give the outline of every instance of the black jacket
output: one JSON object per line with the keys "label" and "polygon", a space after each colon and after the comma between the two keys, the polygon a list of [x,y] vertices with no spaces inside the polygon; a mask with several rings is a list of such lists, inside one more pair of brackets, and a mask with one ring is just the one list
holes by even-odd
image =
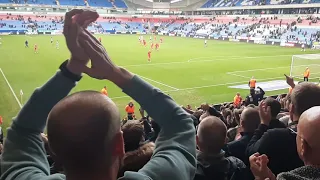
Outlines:
{"label": "black jacket", "polygon": [[227,143],[226,148],[225,146],[226,155],[229,156],[233,156],[238,158],[244,162],[248,167],[249,163],[249,158],[246,154],[246,149],[249,142],[253,136],[254,133],[245,132],[241,132],[242,137],[239,139],[238,140]]}
{"label": "black jacket", "polygon": [[245,104],[246,106],[250,104],[254,104],[254,105],[258,106],[259,102],[260,101],[262,100],[265,94],[264,90],[262,88],[258,87],[260,91],[255,93],[256,94],[251,95],[251,94],[247,96],[245,100]]}
{"label": "black jacket", "polygon": [[269,129],[280,128],[286,128],[286,125],[277,119],[273,119],[270,121],[269,128]]}
{"label": "black jacket", "polygon": [[197,154],[197,167],[196,174],[194,178],[194,180],[224,180],[245,179],[242,174],[246,167],[244,163],[239,159],[235,157],[225,157],[225,153],[223,151],[219,154],[216,155],[206,156],[202,153],[198,151]]}
{"label": "black jacket", "polygon": [[257,130],[255,130],[254,135],[248,144],[246,152],[248,157],[258,151],[261,154],[265,154],[268,156],[269,160],[268,166],[274,174],[277,174],[295,169],[295,168],[303,166],[303,163],[299,157],[296,148],[296,134],[291,132],[288,128],[280,128],[268,130],[268,126],[264,125],[265,124],[260,124]]}

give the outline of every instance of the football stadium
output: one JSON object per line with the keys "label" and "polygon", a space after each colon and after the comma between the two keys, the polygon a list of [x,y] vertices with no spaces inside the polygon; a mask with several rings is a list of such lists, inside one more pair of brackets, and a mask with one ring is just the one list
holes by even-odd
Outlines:
{"label": "football stadium", "polygon": [[[317,179],[317,175],[304,174],[299,172],[312,167],[312,171],[319,172],[317,158],[312,152],[320,149],[317,129],[320,125],[320,14],[320,1],[314,0],[116,0],[0,0],[0,92],[1,154],[1,179],[44,179],[48,176],[75,179],[166,179],[170,180],[205,179],[292,179],[291,170],[297,170],[299,177]],[[118,132],[113,129],[120,120],[121,139],[116,139]],[[80,68],[91,68],[89,75],[84,71],[73,73]],[[297,147],[296,137],[301,137],[301,143],[308,146]],[[126,151],[122,155],[112,147],[121,147]],[[108,138],[108,148],[102,143],[101,136]],[[113,157],[120,157],[123,162],[119,164],[114,162]],[[207,155],[221,158],[207,160]],[[106,166],[106,172],[100,171],[102,165]],[[189,130],[187,122],[191,122],[193,128]],[[82,61],[78,59],[88,59],[88,65]],[[297,128],[298,122],[305,125]],[[260,165],[264,170],[258,171]],[[36,170],[38,175],[32,174]],[[277,129],[272,132],[268,129]]]}

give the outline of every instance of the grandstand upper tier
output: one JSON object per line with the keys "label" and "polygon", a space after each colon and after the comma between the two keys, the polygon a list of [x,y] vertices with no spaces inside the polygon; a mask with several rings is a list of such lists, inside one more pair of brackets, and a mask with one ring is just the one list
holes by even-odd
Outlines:
{"label": "grandstand upper tier", "polygon": [[303,4],[320,3],[320,0],[209,0],[200,8],[208,8],[227,7],[246,6],[252,6],[271,5],[276,5],[295,4]]}
{"label": "grandstand upper tier", "polygon": [[[168,34],[191,37],[197,36],[216,39],[226,37],[240,38],[261,39],[270,40],[275,42],[286,41],[286,42],[293,41],[308,44],[320,40],[320,22],[318,22],[319,17],[308,16],[307,18],[283,17],[268,16],[262,17],[248,17],[224,16],[212,18],[198,16],[193,18],[157,18],[153,17],[145,18],[134,17],[122,15],[112,17],[102,16],[96,22],[89,26],[89,30],[96,33],[142,33],[157,32],[161,34]],[[12,15],[0,14],[0,32],[15,33],[27,33],[40,32],[44,33],[48,32],[56,34],[61,34],[63,26],[63,16],[55,15],[46,15],[36,16],[31,14],[25,15]]]}
{"label": "grandstand upper tier", "polygon": [[52,5],[71,6],[85,6],[100,7],[119,8],[127,8],[127,6],[123,0],[0,0],[0,4],[23,4],[46,5]]}

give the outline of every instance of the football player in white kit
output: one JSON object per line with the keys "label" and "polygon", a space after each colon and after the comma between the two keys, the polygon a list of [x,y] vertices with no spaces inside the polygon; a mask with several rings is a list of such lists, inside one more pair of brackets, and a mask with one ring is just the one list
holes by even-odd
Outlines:
{"label": "football player in white kit", "polygon": [[207,46],[207,40],[205,38],[204,44],[206,48]]}
{"label": "football player in white kit", "polygon": [[57,39],[56,44],[56,49],[59,49],[59,43]]}
{"label": "football player in white kit", "polygon": [[305,51],[305,45],[304,42],[301,46],[301,51]]}

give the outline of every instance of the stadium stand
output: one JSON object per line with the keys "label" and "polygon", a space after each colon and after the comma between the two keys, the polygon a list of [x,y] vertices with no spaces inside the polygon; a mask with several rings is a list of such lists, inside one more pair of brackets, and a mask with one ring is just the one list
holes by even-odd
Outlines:
{"label": "stadium stand", "polygon": [[231,7],[248,6],[252,6],[271,5],[275,5],[294,4],[304,4],[315,3],[319,3],[319,1],[317,0],[298,0],[294,1],[286,0],[246,0],[218,0],[220,1],[209,0],[204,5],[203,4],[201,8],[226,7]]}
{"label": "stadium stand", "polygon": [[89,1],[83,0],[38,0],[0,0],[0,4],[2,3],[9,4],[7,3],[24,4],[44,5],[52,5],[71,6],[85,6],[100,7],[119,8],[128,8],[123,0],[87,0]]}
{"label": "stadium stand", "polygon": [[[120,117],[116,106],[107,96],[99,92],[87,91],[80,92],[67,96],[80,78],[82,66],[86,66],[86,62],[74,58],[68,61],[79,61],[75,64],[64,62],[57,73],[46,83],[41,88],[37,89],[22,109],[9,130],[3,147],[2,158],[2,179],[8,179],[19,174],[19,178],[35,178],[35,171],[40,179],[50,176],[54,177],[84,179],[106,177],[110,176],[108,168],[113,171],[114,179],[118,177],[124,179],[159,178],[167,177],[184,180],[188,179],[201,180],[205,178],[214,179],[277,179],[290,179],[294,177],[304,177],[319,178],[318,153],[311,153],[320,146],[318,142],[320,123],[320,86],[307,82],[296,84],[292,77],[286,77],[286,82],[294,89],[291,93],[264,99],[265,91],[258,86],[258,90],[250,89],[249,95],[244,98],[237,92],[233,102],[213,106],[205,103],[195,109],[190,106],[180,107],[171,98],[143,80],[124,69],[105,61],[111,61],[103,47],[85,47],[85,52],[93,53],[91,60],[101,65],[92,67],[88,72],[91,77],[106,77],[121,88],[141,105],[140,111],[142,119],[138,120],[128,120],[136,117],[134,111],[128,111],[128,117],[123,120],[122,125],[118,121]],[[188,20],[167,21],[168,28],[175,24],[179,25],[172,28],[172,32],[178,30],[197,32],[219,28],[227,34],[245,30],[266,36],[260,26],[268,25],[255,25],[239,27],[232,24],[214,25],[207,22],[196,23]],[[115,18],[101,19],[102,27],[117,28],[125,28],[122,23],[134,29],[139,28],[138,19]],[[37,18],[37,27],[46,28],[49,19],[56,19],[59,25],[52,28],[61,28],[61,17],[28,17],[28,22],[34,22]],[[83,56],[77,44],[67,43],[73,57]],[[15,23],[25,20],[23,16],[12,17]],[[113,158],[123,159],[123,166],[114,162]],[[95,43],[93,36],[85,36],[87,41]],[[46,123],[48,127],[48,136],[42,133]],[[13,23],[9,20],[5,20],[12,26],[20,26]],[[41,105],[41,112],[33,111]],[[152,19],[153,24],[161,19]],[[149,112],[148,116],[144,116],[144,111]],[[301,143],[309,144],[300,147]],[[269,33],[275,29],[269,28]],[[261,167],[265,173],[261,174]],[[302,32],[308,31],[301,28]],[[66,32],[65,36],[71,36]],[[158,108],[163,108],[160,112]]]}
{"label": "stadium stand", "polygon": [[[0,127],[1,179],[78,179],[160,179],[177,180],[230,179],[235,180],[274,179],[320,179],[320,156],[318,152],[320,148],[318,140],[320,136],[320,84],[305,82],[297,83],[290,77],[286,77],[286,82],[293,90],[288,93],[270,97],[265,97],[264,89],[260,88],[249,90],[243,99],[238,92],[232,102],[217,104],[204,103],[193,108],[190,104],[183,106],[178,105],[169,96],[137,76],[114,64],[101,44],[89,33],[147,33],[154,29],[158,34],[216,39],[227,38],[235,40],[239,39],[279,42],[295,42],[310,45],[315,41],[320,41],[320,18],[312,15],[304,16],[243,17],[233,16],[214,16],[198,18],[191,18],[175,16],[154,17],[114,16],[103,15],[89,24],[88,31],[83,31],[85,39],[77,40],[89,42],[90,46],[82,47],[85,51],[80,51],[77,43],[67,43],[73,58],[61,64],[60,69],[49,81],[36,90],[14,120],[5,139]],[[141,106],[139,110],[141,120],[131,112],[119,123],[118,107],[106,96],[98,92],[84,91],[67,96],[81,79],[80,75],[86,63],[78,60],[84,57],[90,57],[92,62],[100,65],[91,67],[87,78],[105,79],[118,86]],[[62,34],[64,24],[64,17],[60,15],[22,15],[0,14],[0,33],[52,32]],[[143,7],[152,7],[153,3],[145,0],[133,0],[127,3],[121,0],[61,0],[57,1],[43,0],[0,0],[0,3],[61,5],[66,6],[85,6],[114,8]],[[320,0],[221,0],[215,1],[209,0],[200,8],[267,5],[320,3]],[[172,7],[187,6],[202,3],[198,1],[193,3],[175,2]],[[43,134],[46,125],[48,135]],[[70,38],[66,41],[77,41]],[[72,37],[67,33],[63,35]]]}
{"label": "stadium stand", "polygon": [[[151,18],[147,19],[141,18],[137,18],[117,17],[117,19],[101,18],[88,29],[95,31],[116,32],[120,31],[133,32],[146,32],[150,29],[153,29],[157,23],[158,28],[158,32],[174,33],[186,36],[193,35],[216,38],[231,36],[236,37],[244,37],[261,38],[278,42],[283,41],[297,41],[309,44],[316,39],[318,39],[319,31],[319,23],[317,18],[311,16],[304,19],[298,18],[286,18],[278,19],[277,17],[271,18],[245,18],[217,17],[213,19],[181,19]],[[2,15],[0,17],[2,25],[0,31],[5,32],[19,31],[22,32],[34,30],[44,31],[49,30],[53,30],[62,31],[62,17],[49,16],[43,17],[30,16],[23,18],[25,17],[6,16]]]}

